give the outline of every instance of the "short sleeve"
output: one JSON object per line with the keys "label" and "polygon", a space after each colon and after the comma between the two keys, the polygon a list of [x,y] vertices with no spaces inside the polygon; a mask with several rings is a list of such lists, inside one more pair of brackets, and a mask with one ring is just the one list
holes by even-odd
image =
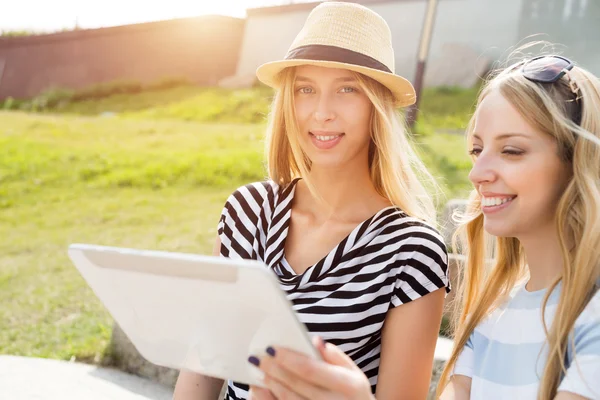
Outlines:
{"label": "short sleeve", "polygon": [[440,234],[432,228],[424,224],[412,224],[401,245],[395,262],[398,267],[394,291],[391,301],[393,307],[410,302],[444,287],[447,293],[450,293],[450,284],[448,276],[448,256],[446,247]]}
{"label": "short sleeve", "polygon": [[261,243],[261,233],[266,230],[266,216],[268,200],[272,198],[272,189],[269,184],[261,182],[247,185],[239,188],[228,197],[221,212],[217,228],[218,236],[221,242],[220,254],[224,257],[233,258],[256,259],[263,250]]}
{"label": "short sleeve", "polygon": [[568,368],[565,376],[559,386],[558,391],[564,391],[574,393],[587,398],[594,399],[600,399],[600,291],[591,300],[578,318],[575,324],[574,337],[574,354]]}
{"label": "short sleeve", "polygon": [[472,333],[466,343],[458,357],[456,363],[452,372],[452,375],[462,375],[471,378],[473,377],[474,363],[474,354],[473,337],[474,333]]}

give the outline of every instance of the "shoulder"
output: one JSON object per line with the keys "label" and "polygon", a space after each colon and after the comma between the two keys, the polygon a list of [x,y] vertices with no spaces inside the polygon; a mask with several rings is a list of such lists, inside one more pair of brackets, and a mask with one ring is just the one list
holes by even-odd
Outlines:
{"label": "shoulder", "polygon": [[257,182],[252,182],[239,187],[231,193],[226,202],[243,200],[247,201],[251,201],[255,203],[260,204],[267,200],[276,196],[279,191],[279,186],[275,183],[271,181],[261,181]]}
{"label": "shoulder", "polygon": [[280,189],[278,185],[271,181],[260,181],[246,184],[237,188],[228,196],[223,209],[223,213],[234,210],[239,214],[240,212],[247,213],[252,212],[256,214],[259,209],[263,209],[273,205]]}
{"label": "shoulder", "polygon": [[448,274],[448,256],[446,247],[440,233],[431,225],[419,219],[410,216],[395,207],[389,215],[380,233],[381,237],[385,238],[386,242],[392,246],[395,256],[393,265],[397,270],[399,290],[403,293],[397,294],[400,304],[444,287],[448,293],[451,289]]}
{"label": "shoulder", "polygon": [[438,230],[430,224],[417,218],[409,216],[403,211],[397,208],[391,208],[383,218],[383,224],[381,234],[386,236],[388,241],[394,242],[399,245],[399,250],[403,252],[419,252],[433,255],[434,252],[439,262],[445,265],[447,262],[447,249],[442,236]]}

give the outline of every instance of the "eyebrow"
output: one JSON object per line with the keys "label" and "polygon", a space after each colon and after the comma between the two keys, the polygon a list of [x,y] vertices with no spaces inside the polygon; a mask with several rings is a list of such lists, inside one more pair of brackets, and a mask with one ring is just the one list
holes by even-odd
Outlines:
{"label": "eyebrow", "polygon": [[[356,82],[356,79],[353,77],[341,77],[335,79],[334,82]],[[315,82],[314,80],[304,76],[297,76],[296,79],[296,81],[303,81],[312,83],[316,83]]]}
{"label": "eyebrow", "polygon": [[[527,139],[531,139],[528,135],[521,133],[504,133],[495,137],[495,140],[499,140],[506,139],[512,137],[522,137]],[[476,133],[474,135],[473,133],[473,138],[480,140],[482,140],[480,136]]]}

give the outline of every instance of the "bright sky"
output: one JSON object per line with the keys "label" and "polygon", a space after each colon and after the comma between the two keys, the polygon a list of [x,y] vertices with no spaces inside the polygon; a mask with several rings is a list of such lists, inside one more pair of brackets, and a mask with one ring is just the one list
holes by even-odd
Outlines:
{"label": "bright sky", "polygon": [[244,17],[246,8],[252,8],[267,5],[287,4],[307,0],[165,0],[103,0],[99,1],[83,0],[8,0],[7,4],[1,7],[0,16],[0,30],[26,30],[49,31],[75,27],[76,20],[80,28],[91,28],[126,24],[208,14],[217,14]]}

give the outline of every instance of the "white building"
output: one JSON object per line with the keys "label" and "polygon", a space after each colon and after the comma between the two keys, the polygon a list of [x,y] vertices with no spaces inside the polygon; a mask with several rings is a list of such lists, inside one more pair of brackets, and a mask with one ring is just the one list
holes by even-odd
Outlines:
{"label": "white building", "polygon": [[[468,86],[494,61],[501,60],[518,45],[535,40],[543,40],[562,45],[558,49],[565,55],[571,57],[596,73],[600,72],[600,0],[439,0],[425,79],[425,86],[456,85]],[[248,83],[253,80],[256,69],[261,63],[283,58],[310,11],[320,2],[312,2],[251,9],[247,10],[247,19],[241,52],[235,77],[227,80],[232,84]],[[416,59],[427,0],[355,0],[380,14],[388,23],[392,33],[395,52],[396,72],[412,80],[416,65]]]}

